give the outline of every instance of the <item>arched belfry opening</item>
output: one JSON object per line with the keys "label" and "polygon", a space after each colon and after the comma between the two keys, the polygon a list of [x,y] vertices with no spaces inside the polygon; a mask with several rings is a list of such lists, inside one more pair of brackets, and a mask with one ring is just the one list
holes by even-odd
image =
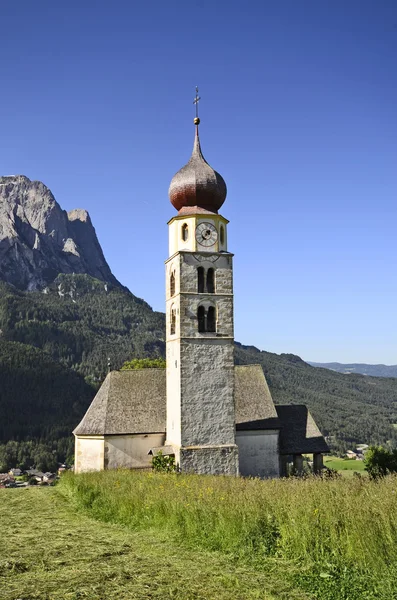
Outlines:
{"label": "arched belfry opening", "polygon": [[213,306],[206,307],[200,304],[197,311],[198,331],[200,333],[216,333],[216,308]]}
{"label": "arched belfry opening", "polygon": [[208,294],[209,293],[215,293],[215,272],[213,268],[209,268],[207,272],[206,285]]}
{"label": "arched belfry opening", "polygon": [[198,309],[197,313],[198,325],[198,332],[203,334],[206,330],[206,320],[205,307],[203,306],[199,306]]}
{"label": "arched belfry opening", "polygon": [[184,223],[181,228],[181,236],[183,241],[187,241],[189,236],[189,228],[187,224],[185,223]]}
{"label": "arched belfry opening", "polygon": [[215,293],[215,270],[212,268],[210,268],[206,271],[203,267],[199,266],[197,270],[197,289],[198,293]]}
{"label": "arched belfry opening", "polygon": [[208,308],[207,315],[207,332],[216,332],[216,314],[215,307],[211,306]]}

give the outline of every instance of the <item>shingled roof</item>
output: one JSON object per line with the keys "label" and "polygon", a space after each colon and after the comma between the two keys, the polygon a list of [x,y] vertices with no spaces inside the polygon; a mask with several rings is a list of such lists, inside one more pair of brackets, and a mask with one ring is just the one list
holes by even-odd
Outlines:
{"label": "shingled roof", "polygon": [[166,427],[166,369],[154,368],[110,372],[93,400],[83,419],[73,432],[76,435],[110,435],[144,433],[164,432]]}
{"label": "shingled roof", "polygon": [[274,404],[261,365],[235,366],[235,396],[236,430],[249,430],[272,429],[280,428],[280,424]]}
{"label": "shingled roof", "polygon": [[[123,370],[109,373],[82,420],[73,433],[77,435],[111,435],[164,432],[166,428],[166,369],[157,369]],[[236,422],[238,430],[280,428],[279,421],[267,383],[260,365],[235,366],[235,386]]]}
{"label": "shingled roof", "polygon": [[315,422],[307,407],[303,405],[277,405],[276,410],[281,423],[280,440],[280,454],[285,455],[309,453],[318,453],[329,452],[329,448]]}

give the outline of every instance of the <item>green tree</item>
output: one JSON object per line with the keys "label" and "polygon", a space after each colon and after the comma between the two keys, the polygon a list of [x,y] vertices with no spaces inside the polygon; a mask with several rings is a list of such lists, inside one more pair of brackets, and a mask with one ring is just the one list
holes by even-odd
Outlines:
{"label": "green tree", "polygon": [[161,358],[149,359],[151,358],[136,358],[125,362],[121,368],[121,370],[129,370],[149,368],[166,368],[166,363],[165,359]]}
{"label": "green tree", "polygon": [[383,477],[390,473],[397,472],[397,449],[389,451],[381,446],[371,446],[366,452],[364,461],[365,463],[365,468],[371,478],[376,479],[380,477]]}

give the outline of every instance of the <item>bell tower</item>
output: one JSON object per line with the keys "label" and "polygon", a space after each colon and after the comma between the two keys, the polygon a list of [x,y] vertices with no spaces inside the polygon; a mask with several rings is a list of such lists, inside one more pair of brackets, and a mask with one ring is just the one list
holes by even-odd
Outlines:
{"label": "bell tower", "polygon": [[169,190],[170,201],[178,213],[169,222],[169,257],[166,263],[166,347],[167,369],[167,444],[174,447],[177,464],[182,472],[238,475],[238,451],[235,438],[234,380],[233,288],[232,254],[227,249],[227,219],[217,213],[225,200],[227,191],[224,179],[204,160],[199,139],[198,96],[196,87],[196,109],[194,146],[190,160],[172,179]]}

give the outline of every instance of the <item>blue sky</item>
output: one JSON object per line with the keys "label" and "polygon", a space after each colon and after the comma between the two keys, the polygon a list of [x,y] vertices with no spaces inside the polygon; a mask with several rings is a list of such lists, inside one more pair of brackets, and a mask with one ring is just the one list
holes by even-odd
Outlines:
{"label": "blue sky", "polygon": [[397,364],[396,270],[397,130],[397,3],[393,1],[319,0],[162,2],[100,1],[39,2],[3,0],[0,5],[1,130],[0,175],[22,173],[49,186],[63,209],[86,208],[90,213],[108,262],[118,279],[157,310],[164,308],[164,261],[167,257],[167,221],[175,214],[166,194],[173,174],[188,161],[193,143],[193,101],[195,84],[200,86],[200,133],[204,157],[227,180],[228,196],[221,213],[229,219],[229,249],[235,253],[235,339],[274,352],[294,352],[306,360]]}

